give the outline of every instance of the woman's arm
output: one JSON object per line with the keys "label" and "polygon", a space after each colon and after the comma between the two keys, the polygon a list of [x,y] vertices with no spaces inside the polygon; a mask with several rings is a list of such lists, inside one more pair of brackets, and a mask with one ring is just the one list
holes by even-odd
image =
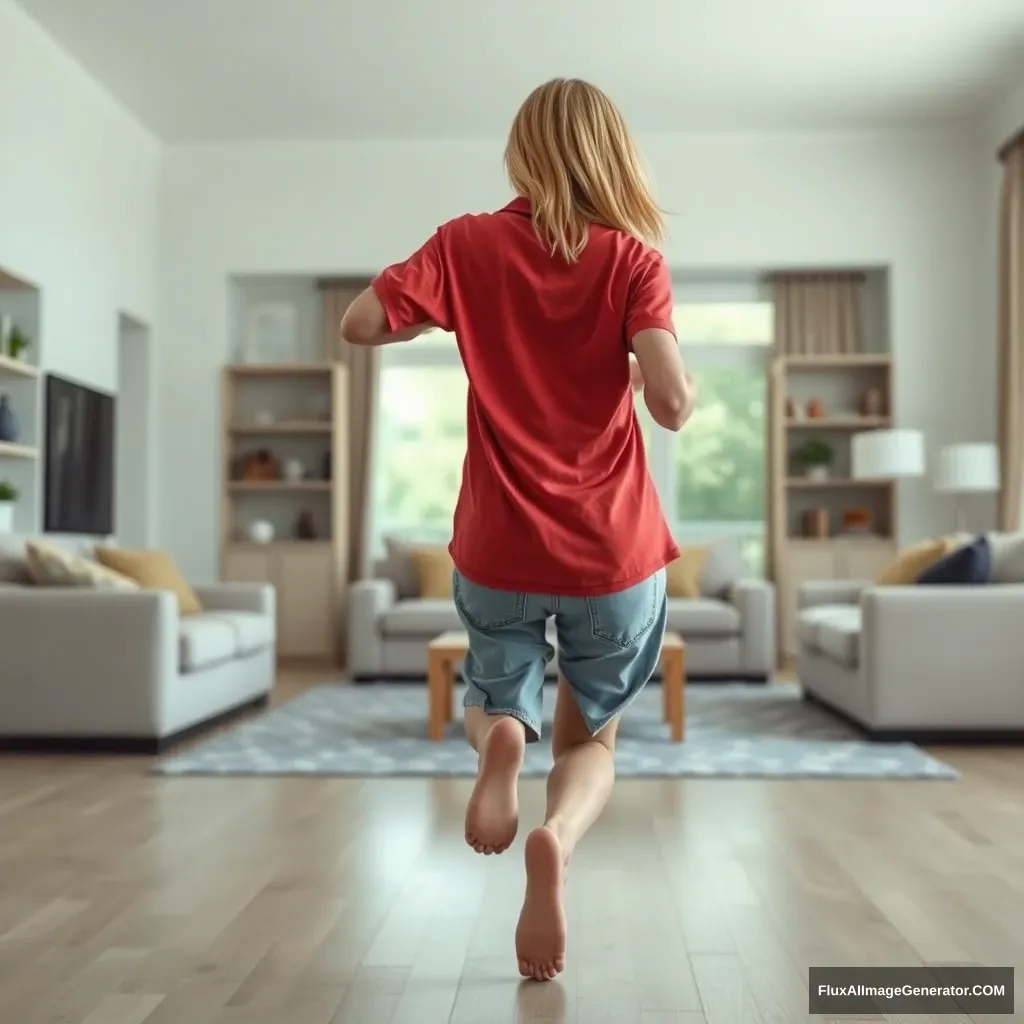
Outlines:
{"label": "woman's arm", "polygon": [[369,346],[377,346],[411,340],[428,330],[434,328],[435,324],[428,322],[411,326],[394,332],[390,331],[386,311],[374,289],[371,287],[364,290],[351,304],[346,311],[341,322],[341,336],[347,342],[354,345]]}

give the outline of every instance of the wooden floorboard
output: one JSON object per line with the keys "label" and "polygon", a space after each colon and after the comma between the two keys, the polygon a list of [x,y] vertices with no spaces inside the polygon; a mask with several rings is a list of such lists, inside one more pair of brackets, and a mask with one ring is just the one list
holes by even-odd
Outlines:
{"label": "wooden floorboard", "polygon": [[[477,858],[462,843],[462,811],[470,786],[466,780],[234,779],[152,777],[143,758],[15,756],[0,758],[0,1024],[552,1024],[772,1024],[807,1019],[808,965],[895,965],[968,962],[1020,966],[1024,957],[1024,751],[985,748],[934,751],[964,772],[960,782],[848,782],[755,780],[622,781],[606,813],[578,853],[568,877],[570,944],[567,971],[554,985],[520,985],[511,952],[522,884],[521,842],[502,858]],[[524,826],[540,819],[543,783],[522,784]],[[274,701],[286,700],[325,675],[307,672],[283,678]],[[969,1017],[902,1018],[951,1024]]]}

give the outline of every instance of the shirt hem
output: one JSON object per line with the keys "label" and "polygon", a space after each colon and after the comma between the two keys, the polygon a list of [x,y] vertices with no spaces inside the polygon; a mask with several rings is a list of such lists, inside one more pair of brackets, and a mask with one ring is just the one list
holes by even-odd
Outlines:
{"label": "shirt hem", "polygon": [[665,552],[640,569],[624,577],[576,587],[566,587],[563,583],[550,580],[502,577],[486,572],[480,572],[460,559],[450,544],[449,549],[456,570],[472,582],[491,589],[520,593],[538,594],[565,597],[596,597],[623,591],[642,582],[662,569],[680,556],[680,549],[675,545],[670,546]]}

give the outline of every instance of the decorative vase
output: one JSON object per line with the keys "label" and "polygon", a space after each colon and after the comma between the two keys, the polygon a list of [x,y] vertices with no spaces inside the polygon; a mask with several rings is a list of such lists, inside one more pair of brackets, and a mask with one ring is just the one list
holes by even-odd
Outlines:
{"label": "decorative vase", "polygon": [[269,544],[274,540],[275,532],[273,524],[268,521],[262,520],[255,520],[249,526],[248,534],[251,541],[257,544]]}
{"label": "decorative vase", "polygon": [[17,419],[13,411],[10,407],[8,396],[0,393],[0,442],[18,442],[20,434],[20,427]]}
{"label": "decorative vase", "polygon": [[0,501],[0,534],[8,534],[13,532],[14,503],[7,501]]}
{"label": "decorative vase", "polygon": [[10,315],[6,314],[0,316],[0,356],[9,355],[9,341],[13,328],[13,321]]}
{"label": "decorative vase", "polygon": [[830,471],[828,465],[816,465],[807,467],[806,474],[807,479],[817,481],[822,481],[830,479]]}
{"label": "decorative vase", "polygon": [[302,481],[305,477],[305,467],[301,460],[293,458],[287,460],[284,465],[284,475],[286,480],[293,483]]}

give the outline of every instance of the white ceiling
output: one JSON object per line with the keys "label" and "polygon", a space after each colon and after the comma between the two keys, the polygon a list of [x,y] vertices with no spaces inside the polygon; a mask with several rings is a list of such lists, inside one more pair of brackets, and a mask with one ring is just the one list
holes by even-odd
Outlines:
{"label": "white ceiling", "polygon": [[362,0],[20,0],[24,8],[149,127],[168,140],[501,137],[517,105],[533,85],[557,75],[586,77],[608,90],[639,131],[833,129],[952,122],[972,115],[1005,88],[1024,63],[1024,0],[630,0]]}

